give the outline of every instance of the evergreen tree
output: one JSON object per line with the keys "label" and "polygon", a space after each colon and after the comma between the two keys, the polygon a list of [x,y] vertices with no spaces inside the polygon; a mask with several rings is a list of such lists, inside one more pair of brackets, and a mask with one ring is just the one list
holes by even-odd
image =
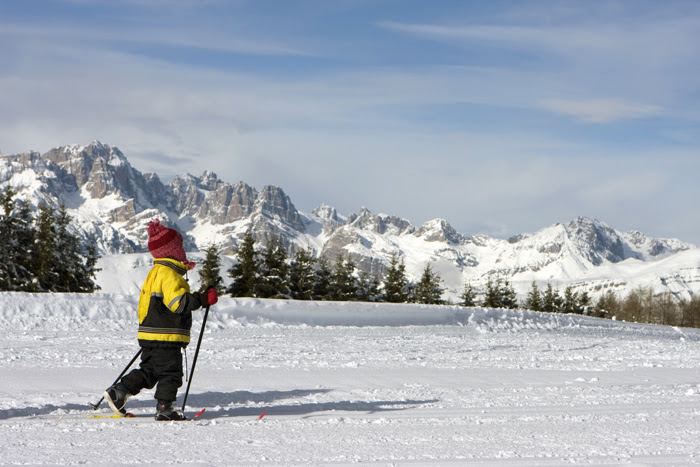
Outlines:
{"label": "evergreen tree", "polygon": [[101,288],[94,280],[96,277],[96,273],[102,269],[96,267],[99,256],[97,248],[97,243],[94,235],[89,235],[86,246],[84,244],[85,251],[84,253],[85,257],[84,261],[85,276],[90,278],[90,282],[85,282],[84,292],[93,292]]}
{"label": "evergreen tree", "polygon": [[77,235],[72,230],[71,225],[72,219],[69,215],[64,204],[59,207],[58,214],[54,213],[56,238],[55,243],[55,263],[52,264],[53,274],[55,281],[47,290],[58,292],[92,293],[98,288],[94,281],[97,270],[95,266],[98,258],[94,237],[90,237],[87,243],[82,243]]}
{"label": "evergreen tree", "polygon": [[302,250],[297,251],[289,269],[289,286],[291,298],[297,300],[311,300],[314,295],[314,286],[315,282],[314,267],[315,261],[311,249],[307,248]]}
{"label": "evergreen tree", "polygon": [[318,261],[318,266],[314,273],[314,279],[315,277],[313,292],[313,300],[327,300],[331,299],[331,282],[332,272],[329,266],[327,258],[322,256]]}
{"label": "evergreen tree", "polygon": [[37,291],[42,292],[52,291],[55,284],[59,282],[57,271],[54,265],[58,262],[56,245],[58,235],[56,217],[53,211],[46,202],[42,202],[39,206],[39,213],[36,222],[36,230],[37,232],[34,251],[36,252],[34,259]]}
{"label": "evergreen tree", "polygon": [[565,288],[561,309],[561,313],[580,313],[579,300],[578,294],[577,294],[570,285]]}
{"label": "evergreen tree", "polygon": [[551,312],[555,313],[560,311],[562,303],[562,300],[558,292],[552,286],[549,282],[547,288],[543,295],[542,300],[542,311],[547,312]]}
{"label": "evergreen tree", "polygon": [[476,306],[476,291],[470,283],[465,283],[463,291],[460,298],[462,299],[459,305],[466,307],[472,307]]}
{"label": "evergreen tree", "polygon": [[55,276],[55,282],[49,290],[60,292],[67,292],[77,290],[84,281],[84,270],[81,263],[81,253],[79,247],[79,241],[69,230],[71,220],[63,203],[59,208],[58,214],[54,216],[56,224],[55,253],[56,260],[52,266]]}
{"label": "evergreen tree", "polygon": [[383,287],[383,291],[384,301],[392,303],[405,303],[408,299],[408,281],[405,272],[405,266],[403,260],[399,262],[397,254],[395,253],[391,256],[389,269],[386,272]]}
{"label": "evergreen tree", "polygon": [[482,306],[488,308],[501,308],[502,306],[501,294],[500,285],[500,279],[498,279],[496,283],[489,277],[487,281],[486,287],[486,291],[482,302]]}
{"label": "evergreen tree", "polygon": [[490,278],[489,278],[486,285],[486,291],[482,305],[489,308],[499,308],[516,309],[518,306],[516,294],[509,281],[498,278],[495,282]]}
{"label": "evergreen tree", "polygon": [[542,303],[542,296],[539,290],[535,281],[533,279],[531,290],[528,294],[525,304],[525,308],[529,310],[536,311],[542,311],[543,306]]}
{"label": "evergreen tree", "polygon": [[259,266],[259,279],[256,285],[256,296],[262,298],[289,298],[290,294],[288,284],[288,266],[286,262],[286,251],[282,241],[278,238],[272,237],[269,241],[263,253],[263,256]]}
{"label": "evergreen tree", "polygon": [[219,248],[215,243],[211,243],[204,249],[205,257],[199,274],[200,286],[200,292],[205,292],[209,287],[213,287],[216,291],[220,295],[223,291],[223,279],[220,274],[220,261]]}
{"label": "evergreen tree", "polygon": [[415,294],[417,303],[426,304],[441,304],[445,302],[441,299],[444,289],[440,287],[442,281],[439,275],[433,271],[430,263],[428,263],[425,268],[421,277],[421,278],[416,287]]}
{"label": "evergreen tree", "polygon": [[340,301],[353,301],[357,299],[358,284],[357,279],[354,274],[355,272],[355,264],[349,259],[346,260],[342,252],[338,256],[331,278],[330,293],[331,300]]}
{"label": "evergreen tree", "polygon": [[[96,264],[99,258],[94,237],[90,237],[86,242],[82,242],[77,234],[72,231],[71,224],[72,219],[69,215],[65,205],[61,205],[57,214],[47,203],[40,203],[38,217],[35,222],[35,228],[31,231],[34,235],[29,235],[32,245],[25,238],[24,243],[29,253],[33,275],[32,283],[28,290],[40,292],[68,292],[85,293],[94,292],[98,287],[95,282],[95,276],[97,271]],[[25,219],[29,218],[27,213]]]}
{"label": "evergreen tree", "polygon": [[15,290],[16,277],[13,273],[13,266],[15,259],[15,248],[13,243],[15,204],[13,197],[15,193],[9,185],[0,199],[0,208],[2,208],[2,213],[0,216],[0,254],[2,258],[0,262],[0,290],[4,291]]}
{"label": "evergreen tree", "polygon": [[380,282],[376,275],[371,275],[365,271],[360,271],[357,290],[357,300],[365,302],[374,302],[378,300],[380,295]]}
{"label": "evergreen tree", "polygon": [[72,231],[71,220],[65,205],[61,205],[58,214],[46,203],[42,203],[39,208],[39,216],[34,225],[29,205],[12,199],[17,194],[9,186],[0,198],[0,206],[3,212],[0,216],[0,248],[3,260],[0,265],[0,289],[5,290],[40,292],[93,292],[98,288],[94,281],[97,270],[96,265],[98,258],[94,237],[90,237],[87,242],[82,242],[77,234]]}
{"label": "evergreen tree", "polygon": [[32,224],[32,218],[29,205],[18,200],[13,200],[17,193],[9,185],[0,197],[0,208],[2,212],[0,216],[0,255],[2,259],[0,263],[0,290],[17,291],[33,291],[35,286],[33,282],[34,277],[32,259],[36,233]]}
{"label": "evergreen tree", "polygon": [[228,270],[228,274],[233,280],[226,292],[230,294],[234,297],[255,297],[256,285],[258,278],[258,269],[259,265],[255,249],[255,242],[253,236],[252,231],[248,231],[245,235],[241,244],[236,251],[237,262]]}
{"label": "evergreen tree", "polygon": [[32,215],[30,204],[21,201],[17,209],[16,221],[14,226],[13,239],[14,251],[12,255],[15,259],[13,263],[14,271],[16,275],[16,285],[15,290],[21,291],[34,292],[37,290],[36,276],[34,270],[34,259],[36,252],[36,240],[37,234]]}
{"label": "evergreen tree", "polygon": [[508,280],[505,280],[500,290],[501,298],[501,307],[509,309],[517,309],[518,305],[516,292]]}

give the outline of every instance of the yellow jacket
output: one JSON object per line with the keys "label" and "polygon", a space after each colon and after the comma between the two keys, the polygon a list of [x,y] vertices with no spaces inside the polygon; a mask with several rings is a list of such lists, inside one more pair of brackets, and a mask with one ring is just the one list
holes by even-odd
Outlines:
{"label": "yellow jacket", "polygon": [[141,347],[186,347],[190,341],[190,330],[192,322],[191,311],[201,307],[201,300],[199,292],[191,295],[189,285],[183,276],[188,271],[184,264],[176,260],[168,258],[159,258],[154,260],[154,265],[147,277],[141,290],[138,309],[139,322],[138,337]]}

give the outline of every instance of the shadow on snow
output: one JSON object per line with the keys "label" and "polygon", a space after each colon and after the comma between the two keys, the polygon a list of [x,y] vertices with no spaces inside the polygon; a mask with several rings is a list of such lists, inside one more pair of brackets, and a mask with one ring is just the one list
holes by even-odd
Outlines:
{"label": "shadow on snow", "polygon": [[[189,394],[188,399],[188,407],[206,407],[207,411],[200,418],[205,419],[212,419],[224,417],[237,417],[258,416],[266,410],[269,415],[285,415],[310,416],[315,413],[336,411],[341,412],[365,412],[372,413],[403,410],[424,404],[435,403],[438,399],[426,400],[364,401],[337,401],[276,404],[278,401],[301,398],[329,393],[332,389],[299,389],[287,391],[268,391],[256,393],[247,391],[225,392],[208,392],[200,394]],[[57,411],[89,414],[94,412],[86,405],[70,403],[62,405],[49,404],[37,407],[28,407],[0,410],[0,420],[14,418],[47,415]],[[127,409],[155,408],[155,401],[151,399],[131,399],[127,404]],[[255,404],[255,406],[227,407],[238,404]],[[103,401],[102,408],[108,407],[107,403]],[[182,403],[180,399],[177,403],[178,407]]]}

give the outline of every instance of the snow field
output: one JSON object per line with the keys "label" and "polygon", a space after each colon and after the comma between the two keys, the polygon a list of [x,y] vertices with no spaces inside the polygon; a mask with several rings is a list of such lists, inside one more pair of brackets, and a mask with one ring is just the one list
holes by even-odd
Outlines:
{"label": "snow field", "polygon": [[[188,401],[188,415],[206,407],[201,421],[157,424],[152,418],[155,404],[152,391],[145,391],[128,402],[137,419],[91,419],[87,402],[95,402],[136,352],[135,296],[100,294],[93,295],[0,293],[0,370],[4,376],[0,388],[0,464],[64,464],[340,465],[360,463],[383,465],[683,465],[700,463],[700,334],[698,330],[631,324],[584,317],[473,308],[299,302],[223,298],[211,310]],[[187,351],[190,366],[201,321],[197,318],[193,327],[193,343]],[[109,414],[105,404],[98,414]]]}

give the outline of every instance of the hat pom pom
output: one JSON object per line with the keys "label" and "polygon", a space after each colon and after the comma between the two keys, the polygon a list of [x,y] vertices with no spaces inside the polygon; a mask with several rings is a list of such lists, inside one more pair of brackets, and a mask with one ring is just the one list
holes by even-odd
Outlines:
{"label": "hat pom pom", "polygon": [[148,224],[147,232],[149,237],[152,237],[166,229],[160,222],[159,219],[152,219]]}

